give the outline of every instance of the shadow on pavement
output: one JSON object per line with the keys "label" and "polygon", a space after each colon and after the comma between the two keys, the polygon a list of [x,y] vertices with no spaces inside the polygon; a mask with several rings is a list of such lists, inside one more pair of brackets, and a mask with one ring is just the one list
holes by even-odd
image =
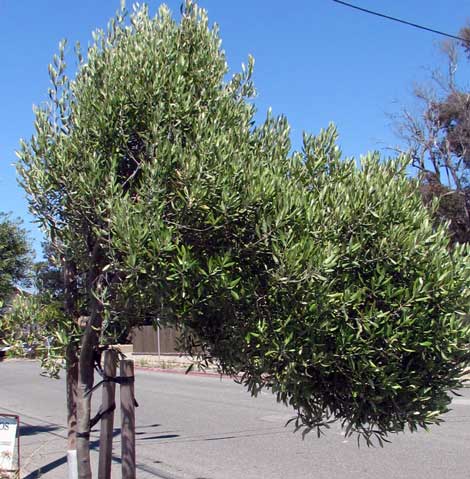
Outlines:
{"label": "shadow on pavement", "polygon": [[24,479],[35,479],[43,477],[43,475],[60,466],[66,463],[67,463],[67,458],[68,457],[64,456],[60,458],[55,460],[44,466],[40,467],[37,469],[33,471],[23,478]]}
{"label": "shadow on pavement", "polygon": [[[42,478],[45,474],[62,465],[67,463],[67,455],[59,458],[43,466],[38,467],[37,469],[31,472],[26,476],[22,479],[33,479]],[[99,439],[90,442],[90,450],[96,449],[99,445]],[[117,436],[121,431],[114,431],[113,437]]]}
{"label": "shadow on pavement", "polygon": [[62,428],[58,426],[38,426],[20,424],[20,435],[23,436],[31,436],[37,434],[52,432]]}
{"label": "shadow on pavement", "polygon": [[165,435],[152,436],[150,437],[139,438],[139,440],[143,440],[160,439],[166,439],[180,437],[180,435],[176,434],[167,434]]}

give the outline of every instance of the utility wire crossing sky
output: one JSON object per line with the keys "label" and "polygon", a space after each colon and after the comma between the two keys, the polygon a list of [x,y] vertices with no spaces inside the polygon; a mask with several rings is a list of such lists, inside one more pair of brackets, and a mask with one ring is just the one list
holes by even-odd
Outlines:
{"label": "utility wire crossing sky", "polygon": [[364,8],[345,2],[341,0],[331,0],[336,3],[370,14],[383,18],[401,23],[407,25],[430,32],[434,33],[454,39],[461,41],[466,42],[466,40],[458,36],[453,35],[448,33],[437,30],[421,25],[414,23],[398,18]]}
{"label": "utility wire crossing sky", "polygon": [[[200,6],[207,9],[210,23],[218,23],[230,73],[238,72],[250,53],[255,59],[254,81],[256,88],[257,121],[263,121],[270,106],[274,115],[285,114],[291,126],[293,149],[301,148],[302,132],[317,133],[332,121],[338,126],[339,144],[346,156],[358,156],[372,150],[382,150],[383,156],[388,156],[400,142],[393,132],[391,116],[410,104],[413,84],[426,84],[430,77],[430,70],[446,66],[437,46],[444,32],[459,32],[470,14],[470,0],[424,0],[381,2],[374,0],[326,1],[298,0],[289,4],[282,0],[240,0],[233,2],[214,0],[197,0]],[[48,0],[42,3],[35,0],[0,0],[0,55],[2,59],[0,81],[0,160],[0,210],[23,218],[39,254],[42,235],[29,212],[24,191],[18,186],[14,166],[20,138],[29,139],[34,129],[33,105],[42,105],[48,98],[49,79],[47,69],[60,40],[67,38],[71,46],[78,40],[85,47],[91,40],[91,31],[104,27],[120,6],[121,0],[66,2],[66,9],[63,0]],[[154,14],[161,3],[166,3],[179,21],[181,0],[149,0],[150,7]],[[465,82],[470,78],[469,62],[462,58],[457,75]],[[73,78],[76,64],[72,46],[66,54]],[[379,3],[387,6],[387,15],[375,11]],[[459,37],[445,33],[446,37],[461,41]],[[436,30],[421,25],[436,26]],[[126,0],[129,9],[133,2]]]}

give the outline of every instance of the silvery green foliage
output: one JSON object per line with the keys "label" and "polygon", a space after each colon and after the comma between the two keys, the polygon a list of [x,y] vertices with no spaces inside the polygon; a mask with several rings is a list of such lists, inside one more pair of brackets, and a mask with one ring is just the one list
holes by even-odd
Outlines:
{"label": "silvery green foliage", "polygon": [[[297,158],[302,165],[294,176],[298,178],[308,193],[299,195],[293,221],[285,225],[285,233],[274,241],[272,247],[278,264],[270,280],[268,311],[276,306],[276,314],[269,313],[253,336],[247,331],[247,345],[261,351],[250,363],[255,367],[243,379],[250,387],[268,384],[281,400],[294,406],[299,412],[298,424],[313,428],[335,418],[341,420],[347,432],[361,432],[368,441],[375,434],[381,440],[388,432],[423,427],[440,420],[438,416],[448,410],[450,390],[460,387],[461,374],[469,362],[469,328],[460,322],[469,311],[469,280],[470,268],[468,248],[461,245],[449,253],[449,238],[445,228],[434,228],[413,183],[406,176],[407,162],[402,159],[382,163],[376,154],[362,158],[359,166],[352,160],[341,161],[334,128],[330,127],[317,137],[304,137],[304,153]],[[295,198],[295,185],[289,197]]]}
{"label": "silvery green foliage", "polygon": [[[294,407],[299,412],[295,423],[306,431],[321,428],[336,420],[341,421],[347,434],[359,433],[369,445],[374,436],[381,444],[388,434],[441,422],[440,415],[448,410],[451,391],[462,387],[461,375],[469,363],[469,328],[461,322],[468,313],[470,268],[468,247],[459,246],[451,252],[446,228],[434,228],[414,183],[406,177],[407,159],[382,162],[376,153],[363,158],[359,165],[353,160],[342,160],[336,145],[336,130],[331,126],[317,137],[305,135],[304,150],[287,160],[289,173],[285,182],[277,183],[281,175],[266,173],[260,184],[269,196],[250,222],[254,227],[252,243],[241,241],[230,247],[230,259],[208,267],[206,279],[195,272],[189,290],[195,291],[187,302],[193,318],[192,325],[207,340],[209,349],[221,362],[223,371],[241,374],[241,381],[254,395],[263,388],[270,388],[281,401]],[[192,254],[198,269],[205,252],[193,247]]]}
{"label": "silvery green foliage", "polygon": [[48,300],[43,296],[23,293],[15,296],[8,308],[0,318],[0,326],[4,342],[10,347],[8,354],[14,357],[33,357],[39,360],[44,373],[52,377],[58,377],[63,364],[65,347],[76,332],[72,324],[66,319],[58,303]]}
{"label": "silvery green foliage", "polygon": [[[447,410],[450,390],[460,386],[460,375],[469,358],[469,330],[459,322],[469,303],[469,251],[460,246],[450,253],[445,229],[433,227],[412,182],[405,177],[406,160],[382,162],[373,154],[361,161],[341,160],[333,125],[316,137],[305,135],[303,151],[292,154],[287,120],[269,115],[261,125],[254,127],[252,60],[227,82],[227,66],[216,29],[209,29],[206,13],[188,1],[181,22],[176,24],[165,6],[151,19],[145,6],[135,10],[127,23],[118,15],[105,32],[97,32],[85,58],[78,52],[79,70],[74,80],[67,79],[63,45],[50,70],[53,85],[50,105],[36,110],[36,134],[21,146],[19,169],[35,215],[84,273],[98,268],[101,288],[94,290],[105,310],[101,341],[109,341],[112,333],[155,318],[180,327],[183,347],[216,360],[222,372],[237,374],[253,394],[266,387],[298,411],[298,425],[311,429],[340,419],[349,432],[357,431],[369,440],[375,433],[381,441],[387,433],[427,426]],[[102,252],[99,263],[93,262],[91,252],[97,244]]]}

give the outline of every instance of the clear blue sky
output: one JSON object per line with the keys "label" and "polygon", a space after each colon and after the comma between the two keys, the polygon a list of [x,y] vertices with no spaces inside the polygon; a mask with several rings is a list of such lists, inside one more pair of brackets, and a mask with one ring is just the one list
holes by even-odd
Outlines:
{"label": "clear blue sky", "polygon": [[[200,0],[199,4],[208,10],[210,20],[218,24],[231,71],[237,71],[250,52],[255,58],[255,82],[258,93],[256,104],[261,118],[270,106],[275,114],[286,114],[291,125],[293,145],[298,145],[303,131],[316,132],[333,120],[339,128],[341,146],[345,155],[352,156],[399,143],[392,132],[387,114],[398,110],[397,103],[410,104],[412,83],[427,78],[428,68],[435,67],[441,60],[437,46],[442,37],[350,9],[328,0],[298,0],[290,2],[278,0]],[[67,38],[72,46],[78,39],[85,47],[91,38],[91,30],[104,26],[120,5],[120,0],[0,0],[0,211],[8,211],[24,219],[37,249],[42,235],[31,221],[23,192],[16,182],[15,171],[12,165],[20,137],[29,138],[33,130],[32,105],[46,100],[48,84],[47,67],[61,38]],[[395,1],[349,0],[355,4],[456,35],[470,15],[470,0],[399,0]],[[180,0],[168,0],[167,4],[178,17]],[[151,10],[155,11],[160,2],[150,1]]]}

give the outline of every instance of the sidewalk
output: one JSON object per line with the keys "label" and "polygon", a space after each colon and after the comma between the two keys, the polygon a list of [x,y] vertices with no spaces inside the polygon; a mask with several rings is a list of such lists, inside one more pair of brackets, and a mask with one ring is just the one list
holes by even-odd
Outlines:
{"label": "sidewalk", "polygon": [[192,358],[190,356],[176,355],[164,355],[136,353],[127,353],[127,358],[134,360],[135,366],[143,368],[157,368],[163,370],[168,369],[183,370],[187,370],[193,362]]}
{"label": "sidewalk", "polygon": [[[66,431],[64,427],[58,424],[51,423],[47,424],[43,421],[38,421],[34,418],[23,415],[21,419],[21,479],[67,479],[68,472],[66,452],[67,446]],[[115,428],[113,447],[112,477],[121,478],[120,451],[121,445],[120,430]],[[137,475],[138,479],[165,478],[156,469],[148,465],[137,463]],[[92,470],[96,472],[98,464],[99,431],[95,427],[91,436],[91,452]]]}
{"label": "sidewalk", "polygon": [[[34,412],[26,413],[15,405],[11,404],[11,410],[7,407],[2,407],[2,412],[20,415],[20,435],[21,479],[68,479],[67,455],[67,431],[65,425],[62,421],[57,422],[57,416],[41,415]],[[192,358],[175,356],[165,357],[133,355],[128,353],[128,357],[134,359],[137,370],[150,371],[185,375]],[[116,413],[113,446],[112,477],[121,478],[120,458],[121,454],[120,415]],[[137,478],[142,479],[152,478],[169,479],[176,479],[160,469],[152,464],[140,463],[137,457]],[[92,470],[96,472],[98,464],[99,430],[99,425],[96,425],[90,435]],[[214,367],[205,372],[194,370],[188,374],[192,376],[205,375],[215,377],[220,377]],[[8,359],[4,362],[19,363],[37,363],[33,360],[22,360]],[[100,402],[99,396],[94,404],[93,415]]]}

